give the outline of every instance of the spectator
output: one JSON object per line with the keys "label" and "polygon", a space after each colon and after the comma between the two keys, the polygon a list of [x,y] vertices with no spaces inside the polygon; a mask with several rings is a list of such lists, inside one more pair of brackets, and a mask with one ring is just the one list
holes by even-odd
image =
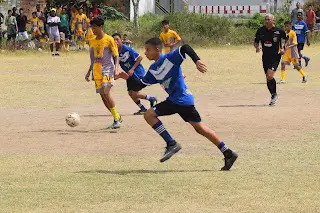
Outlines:
{"label": "spectator", "polygon": [[16,16],[18,16],[17,12],[17,8],[15,7],[13,7],[12,10],[12,16],[18,17]]}
{"label": "spectator", "polygon": [[316,17],[315,19],[316,16],[315,13],[312,8],[312,5],[309,5],[308,7],[308,11],[306,13],[307,20],[306,22],[311,33],[311,37],[312,37],[314,29],[315,21]]}
{"label": "spectator", "polygon": [[16,17],[12,15],[12,10],[8,10],[8,15],[5,21],[6,27],[7,25],[7,45],[9,45],[12,40],[12,44],[13,50],[15,47],[15,42],[16,36],[18,29],[17,24]]}
{"label": "spectator", "polygon": [[45,16],[43,12],[42,13],[41,8],[39,4],[37,5],[36,6],[36,15],[39,19],[39,27],[41,32],[44,33],[45,29],[44,31]]}
{"label": "spectator", "polygon": [[316,20],[315,33],[316,31],[319,36],[320,34],[320,6],[319,6],[317,11],[316,14]]}
{"label": "spectator", "polygon": [[299,11],[300,12],[303,14],[303,9],[302,11],[300,2],[297,2],[296,7],[296,8],[292,10],[291,15],[291,23],[292,27],[297,21],[297,17]]}
{"label": "spectator", "polygon": [[132,43],[132,41],[128,39],[128,38],[127,34],[124,34],[123,36],[122,43],[130,47]]}
{"label": "spectator", "polygon": [[59,27],[60,32],[64,33],[64,34],[66,38],[66,39],[70,39],[69,36],[70,38],[69,22],[69,15],[67,13],[67,9],[65,8],[63,8],[62,13],[60,16],[61,23],[60,24],[60,29]]}
{"label": "spectator", "polygon": [[2,39],[3,35],[2,30],[2,25],[4,21],[4,16],[0,11],[0,50],[2,47]]}
{"label": "spectator", "polygon": [[[56,15],[56,9],[54,8],[52,8],[50,14],[50,15],[47,20],[48,29],[49,39],[51,54],[53,56],[59,56],[60,38],[59,27],[61,22],[59,17],[57,16]],[[56,51],[54,54],[54,43],[56,47]]]}
{"label": "spectator", "polygon": [[29,39],[28,36],[26,29],[26,25],[28,21],[27,17],[24,14],[23,8],[20,8],[19,13],[19,14],[16,19],[18,28],[18,40],[27,40]]}
{"label": "spectator", "polygon": [[38,17],[37,16],[36,12],[34,12],[32,13],[32,17],[29,21],[29,22],[31,25],[32,39],[36,39],[39,40],[41,35],[40,26],[40,21]]}
{"label": "spectator", "polygon": [[94,18],[97,17],[97,16],[102,14],[102,13],[101,9],[96,7],[96,5],[94,5],[92,9],[93,16]]}

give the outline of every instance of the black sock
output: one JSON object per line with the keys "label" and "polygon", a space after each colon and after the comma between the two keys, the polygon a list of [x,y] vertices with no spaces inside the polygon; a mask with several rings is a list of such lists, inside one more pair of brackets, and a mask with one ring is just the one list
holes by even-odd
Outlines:
{"label": "black sock", "polygon": [[142,105],[140,100],[137,102],[136,103],[139,107],[140,109],[145,111],[148,109],[145,108],[143,104]]}
{"label": "black sock", "polygon": [[272,80],[268,80],[267,83],[268,88],[271,95],[276,94],[277,93],[276,86],[276,80],[273,78]]}

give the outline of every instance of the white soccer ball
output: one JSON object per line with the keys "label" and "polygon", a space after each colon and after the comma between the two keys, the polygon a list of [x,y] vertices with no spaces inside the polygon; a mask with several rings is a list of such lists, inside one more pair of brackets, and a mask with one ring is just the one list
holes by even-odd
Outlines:
{"label": "white soccer ball", "polygon": [[76,113],[70,113],[66,116],[66,120],[65,118],[67,125],[69,125],[71,127],[75,127],[79,125],[80,123],[80,116]]}

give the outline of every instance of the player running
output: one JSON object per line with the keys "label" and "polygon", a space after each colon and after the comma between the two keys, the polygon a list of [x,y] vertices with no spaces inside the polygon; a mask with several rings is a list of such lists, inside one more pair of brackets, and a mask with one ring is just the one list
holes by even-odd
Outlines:
{"label": "player running", "polygon": [[141,63],[144,58],[132,48],[126,45],[122,44],[121,34],[117,33],[112,35],[118,47],[119,54],[119,58],[120,66],[127,75],[123,77],[127,82],[127,87],[129,96],[131,97],[133,101],[137,104],[140,109],[138,112],[134,113],[134,115],[139,115],[144,114],[147,110],[141,102],[141,99],[149,100],[151,108],[157,104],[157,99],[153,96],[142,94],[139,92],[146,86],[139,81],[145,76],[145,70]]}
{"label": "player running", "polygon": [[224,142],[219,139],[214,131],[201,122],[201,118],[194,105],[194,98],[187,88],[183,78],[182,71],[180,66],[186,57],[186,55],[189,55],[196,65],[198,70],[203,73],[207,72],[207,67],[202,62],[192,48],[188,45],[184,45],[178,49],[165,55],[161,55],[162,49],[162,41],[158,38],[153,38],[145,42],[145,54],[148,59],[155,61],[150,67],[145,77],[141,81],[144,85],[160,84],[170,96],[163,102],[158,104],[154,107],[149,109],[144,115],[144,117],[147,122],[165,141],[167,145],[165,153],[160,162],[164,162],[170,158],[182,148],[171,136],[158,118],[160,116],[165,116],[178,113],[184,121],[190,123],[197,132],[205,137],[218,147],[225,157],[225,164],[220,170],[230,170],[239,155],[229,149]]}
{"label": "player running", "polygon": [[287,39],[286,34],[283,29],[274,26],[274,16],[271,14],[267,14],[265,17],[265,25],[257,30],[254,41],[254,46],[256,49],[256,53],[260,52],[259,42],[262,46],[263,55],[262,56],[263,66],[267,81],[267,86],[271,95],[271,100],[269,105],[274,106],[278,102],[278,98],[276,86],[276,80],[274,79],[274,75],[277,69],[281,59],[281,55],[285,53],[281,46],[281,39]]}
{"label": "player running", "polygon": [[119,62],[119,58],[118,49],[112,37],[104,33],[102,28],[104,24],[104,19],[100,17],[96,17],[90,21],[93,32],[96,36],[94,39],[90,40],[89,46],[90,48],[90,54],[91,64],[88,72],[85,77],[88,82],[92,70],[96,88],[96,92],[99,93],[104,103],[107,108],[111,113],[114,119],[113,124],[108,128],[115,129],[120,129],[121,117],[116,108],[114,100],[111,94],[111,89],[114,84],[114,77],[118,74]]}
{"label": "player running", "polygon": [[304,48],[305,43],[307,43],[308,46],[310,46],[309,35],[309,31],[308,27],[306,23],[303,19],[303,15],[302,12],[298,12],[297,18],[298,20],[293,26],[293,30],[296,32],[297,36],[298,47],[299,55],[299,65],[301,68],[301,59],[302,57],[305,61],[305,66],[308,66],[310,59],[309,57],[305,56],[302,55],[302,51]]}
{"label": "player running", "polygon": [[306,83],[307,81],[307,76],[303,70],[299,65],[299,54],[297,46],[297,44],[298,46],[296,33],[292,30],[291,29],[291,24],[289,21],[285,22],[285,29],[288,36],[288,40],[285,45],[285,54],[282,59],[281,66],[281,80],[278,84],[285,84],[286,82],[286,69],[285,71],[286,65],[288,65],[293,64],[295,69],[299,71],[299,72],[302,76],[302,83]]}

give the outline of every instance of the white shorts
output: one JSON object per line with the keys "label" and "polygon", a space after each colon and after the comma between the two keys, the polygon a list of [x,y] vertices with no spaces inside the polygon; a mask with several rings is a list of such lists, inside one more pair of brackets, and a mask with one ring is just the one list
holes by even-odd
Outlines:
{"label": "white shorts", "polygon": [[24,40],[28,40],[28,38],[29,40],[28,35],[26,31],[22,32],[18,32],[18,38],[16,38],[20,41]]}
{"label": "white shorts", "polygon": [[49,42],[50,44],[55,43],[60,43],[60,34],[58,33],[49,33]]}
{"label": "white shorts", "polygon": [[316,23],[315,28],[315,32],[320,32],[320,23]]}

